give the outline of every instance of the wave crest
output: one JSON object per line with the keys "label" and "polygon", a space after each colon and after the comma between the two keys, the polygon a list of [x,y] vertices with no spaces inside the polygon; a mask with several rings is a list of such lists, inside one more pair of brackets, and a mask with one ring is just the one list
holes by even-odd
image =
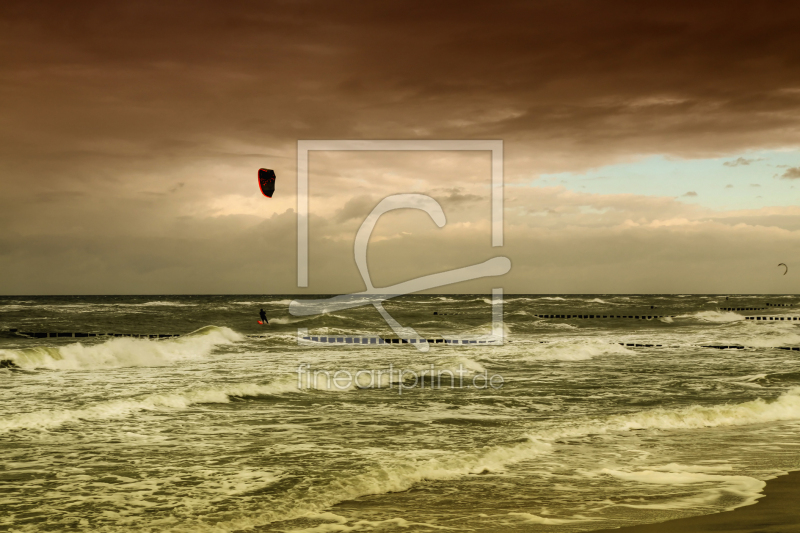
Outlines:
{"label": "wave crest", "polygon": [[216,346],[243,340],[243,336],[226,327],[207,326],[189,334],[174,339],[155,340],[135,338],[116,338],[94,345],[85,345],[79,342],[63,346],[48,346],[20,349],[0,349],[0,359],[10,360],[23,369],[44,368],[54,370],[86,370],[146,366],[167,366],[176,362],[207,357]]}

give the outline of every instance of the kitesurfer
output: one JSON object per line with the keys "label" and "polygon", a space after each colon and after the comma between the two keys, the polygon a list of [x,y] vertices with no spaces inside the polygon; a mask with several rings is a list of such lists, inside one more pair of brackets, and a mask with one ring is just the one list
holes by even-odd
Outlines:
{"label": "kitesurfer", "polygon": [[260,311],[260,315],[261,319],[263,325],[267,325],[269,324],[266,315],[265,310],[264,312],[263,307]]}

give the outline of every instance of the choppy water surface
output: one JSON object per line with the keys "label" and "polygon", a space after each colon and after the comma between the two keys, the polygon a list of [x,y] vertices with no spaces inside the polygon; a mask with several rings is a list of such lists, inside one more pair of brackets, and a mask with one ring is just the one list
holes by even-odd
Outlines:
{"label": "choppy water surface", "polygon": [[[799,315],[793,306],[756,312],[719,312],[718,307],[756,307],[768,302],[800,305],[800,298],[773,296],[506,296],[504,346],[433,346],[427,354],[408,346],[298,346],[297,327],[322,335],[370,335],[391,333],[372,306],[303,319],[289,317],[287,296],[33,297],[0,298],[0,329],[189,334],[175,339],[26,339],[10,335],[0,338],[0,359],[13,361],[19,369],[0,369],[0,465],[0,529],[14,531],[238,531],[369,531],[461,529],[480,531],[582,531],[712,512],[754,502],[769,477],[800,466],[800,352],[776,350],[780,346],[800,346],[798,322],[745,322],[744,314]],[[385,307],[400,322],[426,336],[490,334],[492,309],[486,296],[418,296],[393,300]],[[548,320],[531,315],[581,312],[603,314],[655,314],[676,316],[665,320]],[[384,371],[371,387],[356,387],[345,378],[359,370]],[[742,351],[702,348],[699,344],[738,344],[753,347]],[[672,348],[624,348],[618,342],[665,344]],[[273,323],[268,329],[255,324],[262,306]],[[340,372],[339,386],[331,386],[321,371]],[[502,376],[503,387],[486,387],[484,376]]]}

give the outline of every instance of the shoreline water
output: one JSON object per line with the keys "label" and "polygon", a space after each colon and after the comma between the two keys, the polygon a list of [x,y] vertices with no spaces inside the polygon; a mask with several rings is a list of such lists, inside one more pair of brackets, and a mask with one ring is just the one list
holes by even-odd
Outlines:
{"label": "shoreline water", "polygon": [[[781,348],[800,345],[799,321],[749,321],[740,313],[718,309],[720,303],[744,310],[778,301],[797,307],[772,313],[785,318],[798,316],[800,299],[711,298],[678,296],[505,297],[503,346],[435,344],[423,355],[409,345],[375,350],[365,346],[297,344],[299,327],[313,335],[360,338],[391,334],[382,316],[370,306],[296,320],[288,313],[289,298],[204,297],[0,299],[0,328],[57,332],[183,333],[179,338],[0,338],[0,358],[12,361],[20,368],[4,370],[0,440],[7,470],[0,477],[14,489],[0,499],[0,530],[154,531],[167,524],[187,530],[384,530],[397,527],[469,529],[473,531],[577,531],[635,525],[721,511],[767,493],[766,501],[711,518],[724,532],[725,520],[763,511],[773,531],[795,530],[796,518],[770,510],[783,479],[766,484],[757,480],[800,469],[797,444],[800,433],[800,357]],[[491,300],[481,295],[399,298],[386,305],[394,318],[428,338],[472,337],[493,331]],[[452,385],[406,376],[402,397],[394,388],[341,387],[345,383],[298,388],[298,369],[347,379],[360,371],[410,370],[419,377],[467,371],[463,384],[482,385],[479,375],[502,376],[503,388]],[[670,321],[592,320],[591,315],[642,315],[650,312],[676,317]],[[569,315],[579,309],[588,319],[536,318],[542,314]],[[798,482],[776,508],[795,504]],[[682,526],[667,522],[639,530],[670,531]],[[261,307],[270,319],[269,329],[256,324]],[[752,347],[738,351],[715,348],[736,345]]]}
{"label": "shoreline water", "polygon": [[800,471],[794,471],[767,481],[763,496],[755,504],[720,513],[670,520],[662,522],[610,529],[595,530],[591,533],[669,533],[677,531],[684,533],[741,533],[745,532],[774,533],[800,532]]}

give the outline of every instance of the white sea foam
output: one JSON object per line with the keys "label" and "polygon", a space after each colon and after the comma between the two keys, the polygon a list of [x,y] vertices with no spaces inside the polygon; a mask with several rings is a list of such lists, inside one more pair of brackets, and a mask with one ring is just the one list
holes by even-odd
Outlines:
{"label": "white sea foam", "polygon": [[669,409],[659,408],[630,414],[610,416],[601,422],[584,423],[580,422],[557,429],[546,431],[535,436],[548,440],[597,433],[604,433],[648,429],[673,430],[736,426],[793,420],[800,420],[800,387],[794,387],[771,401],[759,399],[737,404],[723,404],[708,406],[695,405],[678,409]]}
{"label": "white sea foam", "polygon": [[467,357],[460,356],[462,357],[453,357],[440,359],[435,361],[434,364],[436,371],[450,371],[455,372],[462,369],[469,374],[485,372],[486,368],[482,364]]}
{"label": "white sea foam", "polygon": [[131,307],[190,307],[200,305],[195,303],[186,303],[166,301],[151,301],[153,302],[135,303],[124,303],[102,304],[95,304],[101,306],[106,305],[110,306]]}
{"label": "white sea foam", "polygon": [[630,354],[636,353],[618,344],[600,341],[563,341],[546,344],[533,345],[533,347],[524,353],[522,358],[528,360],[550,360],[573,361],[587,360],[599,356],[607,355]]}
{"label": "white sea foam", "polygon": [[232,305],[253,306],[279,305],[288,306],[292,300],[284,299],[277,301],[272,301],[266,300],[261,302],[247,301],[241,301],[231,302]]}
{"label": "white sea foam", "polygon": [[573,325],[566,323],[556,322],[552,322],[548,320],[540,320],[533,323],[536,327],[552,329],[560,329],[575,330],[579,329],[578,326]]}
{"label": "white sea foam", "polygon": [[326,520],[327,522],[309,528],[285,530],[288,533],[347,533],[353,531],[378,530],[377,531],[400,528],[407,531],[421,530],[452,529],[448,527],[438,526],[432,524],[411,522],[401,517],[397,517],[384,520],[373,520],[361,519],[349,524],[347,518],[331,513],[318,513],[310,512],[303,518],[321,520]]}
{"label": "white sea foam", "polygon": [[472,474],[478,474],[488,471],[501,471],[508,465],[549,453],[552,446],[529,438],[523,442],[508,446],[485,447],[469,452],[458,452],[447,455],[438,455],[430,457],[408,454],[385,462],[357,475],[342,475],[323,486],[316,487],[314,492],[298,494],[291,490],[284,502],[272,502],[258,513],[248,513],[227,522],[215,524],[221,531],[232,531],[260,527],[275,521],[288,520],[302,516],[312,516],[330,508],[337,503],[368,495],[405,491],[423,480],[449,480]]}
{"label": "white sea foam", "polygon": [[302,322],[315,318],[316,317],[308,317],[296,318],[286,317],[270,318],[268,317],[269,324],[277,324],[284,325]]}
{"label": "white sea foam", "polygon": [[713,503],[727,494],[733,494],[741,500],[727,510],[740,506],[754,504],[758,498],[763,496],[762,491],[766,483],[760,480],[747,476],[722,475],[694,472],[686,470],[670,471],[657,470],[625,471],[610,469],[603,469],[601,473],[626,481],[645,484],[674,485],[682,486],[691,485],[703,485],[698,494],[666,502],[645,504],[619,504],[620,506],[643,509],[671,509],[692,508]]}
{"label": "white sea foam", "polygon": [[631,415],[626,415],[613,418],[611,423],[618,423],[623,429],[649,428],[668,429],[698,428],[724,426],[732,426],[800,419],[800,387],[794,387],[773,401],[758,399],[738,404],[725,404],[713,406],[693,406],[677,410],[658,409]]}
{"label": "white sea foam", "polygon": [[508,515],[520,518],[530,523],[549,525],[559,525],[579,521],[576,520],[548,518],[523,512],[509,512]]}
{"label": "white sea foam", "polygon": [[23,369],[45,368],[55,370],[86,370],[143,366],[166,366],[181,361],[207,357],[216,346],[243,340],[243,336],[226,327],[208,326],[188,335],[172,339],[156,340],[133,338],[116,338],[94,345],[75,343],[64,346],[39,347],[22,349],[0,349],[0,359],[10,360]]}
{"label": "white sea foam", "polygon": [[800,345],[800,336],[796,327],[790,324],[782,323],[775,323],[768,325],[771,327],[764,327],[760,324],[754,324],[751,322],[746,325],[750,327],[743,334],[733,337],[734,342],[744,345],[756,347],[763,347],[796,346]]}
{"label": "white sea foam", "polygon": [[680,315],[676,318],[689,318],[699,320],[706,322],[719,323],[726,323],[746,320],[744,316],[734,312],[705,311],[701,311],[696,313]]}
{"label": "white sea foam", "polygon": [[125,303],[121,302],[101,303],[93,302],[69,304],[47,304],[27,306],[28,309],[35,308],[41,308],[56,311],[79,312],[89,312],[101,310],[106,310],[110,308],[120,308],[159,307],[194,307],[200,305],[197,303],[193,303],[166,301],[155,300],[155,301],[136,303]]}
{"label": "white sea foam", "polygon": [[229,403],[231,398],[271,396],[294,392],[302,392],[298,389],[296,375],[292,378],[283,378],[268,384],[232,384],[218,387],[202,388],[183,392],[159,394],[152,394],[136,399],[113,400],[94,404],[79,409],[43,410],[17,414],[0,418],[0,432],[21,429],[48,429],[68,423],[89,420],[120,419],[139,411],[182,410],[197,404],[220,403]]}

